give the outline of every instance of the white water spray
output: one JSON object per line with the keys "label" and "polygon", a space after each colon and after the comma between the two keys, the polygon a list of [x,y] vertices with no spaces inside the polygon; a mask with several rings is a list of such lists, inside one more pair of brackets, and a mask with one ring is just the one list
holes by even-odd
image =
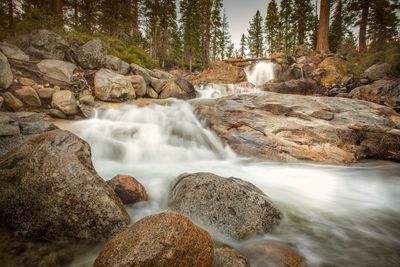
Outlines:
{"label": "white water spray", "polygon": [[259,87],[263,85],[267,82],[273,79],[274,79],[274,64],[269,62],[263,62],[265,61],[257,63],[254,67],[246,67],[245,72],[247,77],[247,81],[256,86]]}

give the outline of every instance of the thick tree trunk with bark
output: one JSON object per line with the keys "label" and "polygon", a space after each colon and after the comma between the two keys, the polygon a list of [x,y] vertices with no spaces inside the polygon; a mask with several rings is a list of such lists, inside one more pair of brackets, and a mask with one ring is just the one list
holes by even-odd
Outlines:
{"label": "thick tree trunk with bark", "polygon": [[368,0],[364,0],[362,4],[362,13],[360,22],[359,35],[359,52],[363,53],[367,51],[366,37],[368,18],[369,8],[370,4]]}
{"label": "thick tree trunk with bark", "polygon": [[318,35],[317,47],[317,51],[321,53],[327,54],[330,52],[329,49],[328,35],[329,29],[329,21],[330,5],[329,0],[321,0],[320,13],[320,19]]}

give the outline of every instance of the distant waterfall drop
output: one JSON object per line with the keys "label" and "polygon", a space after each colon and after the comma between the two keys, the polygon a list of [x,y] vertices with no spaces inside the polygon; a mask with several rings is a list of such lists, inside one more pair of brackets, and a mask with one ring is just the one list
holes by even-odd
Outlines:
{"label": "distant waterfall drop", "polygon": [[262,86],[263,85],[267,82],[273,79],[274,79],[274,64],[270,62],[263,62],[265,61],[257,63],[254,67],[249,67],[245,69],[245,72],[247,77],[247,81],[252,84],[258,87]]}

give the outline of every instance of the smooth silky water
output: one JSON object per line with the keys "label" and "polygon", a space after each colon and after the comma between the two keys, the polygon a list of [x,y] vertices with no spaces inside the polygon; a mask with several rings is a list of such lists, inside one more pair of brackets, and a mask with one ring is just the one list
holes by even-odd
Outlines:
{"label": "smooth silky water", "polygon": [[[91,145],[94,166],[100,175],[107,180],[118,174],[132,175],[144,185],[153,201],[128,207],[128,211],[134,221],[146,216],[166,209],[168,192],[171,181],[181,173],[210,172],[226,177],[231,176],[241,178],[254,184],[266,193],[283,212],[284,219],[274,232],[261,237],[283,241],[292,244],[314,264],[322,266],[400,266],[400,164],[382,161],[369,161],[352,166],[334,166],[305,163],[296,164],[261,161],[239,157],[220,141],[216,135],[208,129],[196,117],[189,102],[176,101],[168,105],[152,105],[141,107],[126,105],[119,109],[97,110],[95,118],[74,123],[68,127]],[[204,97],[204,90],[215,90],[214,96],[222,96],[228,93],[227,86],[217,86],[199,87],[199,96]],[[96,256],[92,254],[84,261],[92,261]],[[239,243],[230,243],[233,247],[242,245]],[[78,259],[73,265],[80,265]]]}

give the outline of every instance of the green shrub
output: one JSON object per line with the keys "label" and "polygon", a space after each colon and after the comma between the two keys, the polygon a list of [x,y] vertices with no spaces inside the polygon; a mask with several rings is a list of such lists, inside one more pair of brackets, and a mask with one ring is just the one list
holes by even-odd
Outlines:
{"label": "green shrub", "polygon": [[96,39],[101,39],[106,45],[108,53],[115,56],[120,58],[125,61],[129,63],[134,63],[144,67],[151,68],[158,66],[158,61],[153,59],[142,49],[138,47],[132,42],[127,42],[117,38],[102,34],[92,35],[80,32],[75,31],[71,31],[64,34],[65,39],[70,42],[74,42],[81,45],[91,40]]}

